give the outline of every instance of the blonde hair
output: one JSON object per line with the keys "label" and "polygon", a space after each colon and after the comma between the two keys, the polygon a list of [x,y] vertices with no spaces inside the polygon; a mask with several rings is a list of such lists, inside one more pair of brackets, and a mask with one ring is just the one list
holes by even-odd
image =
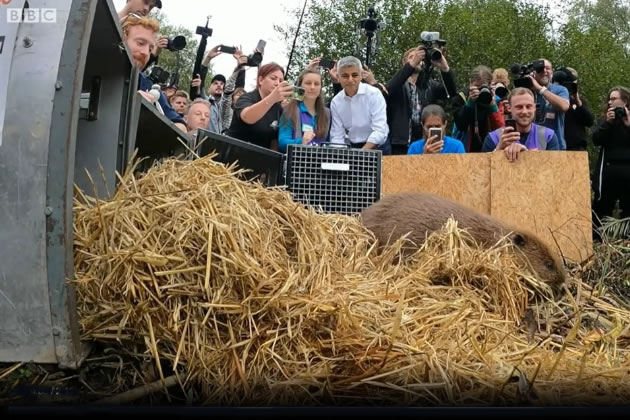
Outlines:
{"label": "blonde hair", "polygon": [[194,102],[189,103],[186,109],[185,115],[189,115],[188,114],[190,110],[195,104],[199,104],[200,103],[206,105],[208,108],[210,112],[211,110],[211,106],[210,102],[201,98],[198,98],[193,101]]}
{"label": "blonde hair", "polygon": [[492,79],[500,81],[506,84],[510,83],[509,82],[509,77],[508,72],[506,69],[502,68],[498,68],[493,71],[492,75]]}
{"label": "blonde hair", "polygon": [[122,26],[122,31],[125,38],[128,36],[129,31],[131,27],[141,26],[154,32],[155,33],[159,32],[160,27],[159,22],[155,19],[147,17],[142,17],[138,15],[133,14],[129,14],[123,19]]}
{"label": "blonde hair", "polygon": [[520,87],[512,90],[508,96],[507,100],[510,105],[511,103],[511,99],[515,96],[528,95],[532,97],[535,101],[535,96],[531,90],[527,88]]}

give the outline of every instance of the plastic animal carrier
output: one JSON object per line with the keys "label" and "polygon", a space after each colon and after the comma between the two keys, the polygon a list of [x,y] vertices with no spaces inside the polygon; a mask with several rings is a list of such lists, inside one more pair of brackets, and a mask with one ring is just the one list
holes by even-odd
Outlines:
{"label": "plastic animal carrier", "polygon": [[368,150],[334,146],[314,146],[289,145],[287,156],[286,182],[294,200],[304,204],[328,213],[355,214],[379,200],[381,188],[381,172],[382,152],[378,150]]}

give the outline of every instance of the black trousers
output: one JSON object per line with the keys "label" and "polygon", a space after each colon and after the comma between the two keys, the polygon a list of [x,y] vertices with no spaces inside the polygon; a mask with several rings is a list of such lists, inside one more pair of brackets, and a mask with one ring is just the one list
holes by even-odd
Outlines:
{"label": "black trousers", "polygon": [[[604,217],[608,216],[612,216],[616,201],[620,200],[621,218],[630,217],[630,162],[605,162],[602,173],[602,184],[599,199],[594,201],[593,206],[593,210],[595,214],[600,220]],[[599,220],[595,219],[594,222],[599,225]]]}

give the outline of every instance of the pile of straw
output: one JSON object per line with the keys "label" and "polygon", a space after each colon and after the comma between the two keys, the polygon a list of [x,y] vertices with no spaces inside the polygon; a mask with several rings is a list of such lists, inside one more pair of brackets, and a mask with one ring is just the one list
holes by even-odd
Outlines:
{"label": "pile of straw", "polygon": [[200,387],[207,403],[236,404],[362,404],[376,402],[390,404],[533,404],[629,402],[630,379],[629,337],[630,313],[608,296],[597,296],[581,282],[574,279],[561,302],[554,302],[545,291],[517,262],[506,243],[489,250],[479,249],[451,220],[440,233],[433,235],[412,258],[400,259],[401,240],[380,253],[357,217],[318,214],[293,202],[286,191],[271,190],[239,180],[232,169],[205,158],[192,161],[167,160],[136,180],[129,170],[111,201],[96,201],[77,192],[74,206],[76,287],[84,339],[118,340],[121,346],[144,345],[162,377],[167,369],[180,372],[182,384]]}

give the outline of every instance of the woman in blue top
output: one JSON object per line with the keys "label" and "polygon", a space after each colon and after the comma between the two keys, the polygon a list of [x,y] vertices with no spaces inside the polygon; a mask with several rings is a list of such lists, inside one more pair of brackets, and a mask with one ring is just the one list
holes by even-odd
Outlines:
{"label": "woman in blue top", "polygon": [[[457,153],[465,153],[463,143],[456,139],[444,135],[446,127],[446,114],[442,107],[438,105],[428,105],[422,110],[421,118],[424,134],[424,138],[428,138],[428,142],[423,139],[413,142],[408,149],[408,155],[416,154]],[[429,136],[430,129],[441,128],[441,136]]]}
{"label": "woman in blue top", "polygon": [[318,144],[328,141],[330,122],[329,110],[325,107],[322,95],[322,76],[316,68],[308,68],[300,74],[297,85],[304,89],[304,97],[300,99],[292,99],[285,107],[279,124],[278,145],[279,151],[286,152],[288,144]]}

